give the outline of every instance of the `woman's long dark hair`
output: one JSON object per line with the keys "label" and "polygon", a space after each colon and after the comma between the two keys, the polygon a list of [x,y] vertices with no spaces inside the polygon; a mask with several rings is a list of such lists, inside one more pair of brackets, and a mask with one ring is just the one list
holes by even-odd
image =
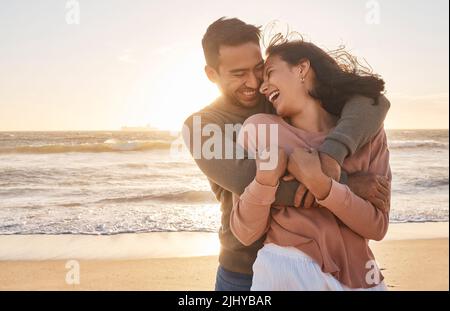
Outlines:
{"label": "woman's long dark hair", "polygon": [[372,73],[370,69],[361,65],[356,58],[342,48],[334,51],[326,52],[312,43],[301,40],[290,41],[284,40],[274,40],[269,46],[266,51],[267,56],[278,56],[287,63],[293,66],[297,65],[303,60],[308,59],[315,74],[314,88],[310,92],[310,96],[318,100],[320,100],[325,110],[334,115],[340,115],[345,104],[353,95],[361,95],[375,99],[374,103],[377,104],[377,100],[384,90],[385,82],[377,75]]}

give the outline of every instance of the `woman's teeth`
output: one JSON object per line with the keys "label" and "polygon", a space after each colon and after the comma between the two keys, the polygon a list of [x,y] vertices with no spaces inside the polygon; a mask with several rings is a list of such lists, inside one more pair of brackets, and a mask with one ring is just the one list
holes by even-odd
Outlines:
{"label": "woman's teeth", "polygon": [[268,98],[271,103],[275,103],[274,102],[278,97],[280,94],[280,92],[279,91],[275,91],[271,93]]}

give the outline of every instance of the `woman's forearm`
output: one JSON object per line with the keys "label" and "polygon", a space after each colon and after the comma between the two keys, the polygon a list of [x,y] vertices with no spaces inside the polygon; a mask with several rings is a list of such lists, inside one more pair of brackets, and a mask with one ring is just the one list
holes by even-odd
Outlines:
{"label": "woman's forearm", "polygon": [[369,202],[359,197],[355,194],[346,186],[333,181],[332,184],[329,195],[322,200],[316,200],[320,205],[328,209],[337,217],[351,229],[360,235],[367,239],[380,241],[384,237],[387,231],[389,223],[389,215],[388,211],[382,211],[381,209],[377,208]]}
{"label": "woman's forearm", "polygon": [[240,197],[236,195],[233,196],[234,202],[230,217],[230,227],[232,232],[241,243],[248,246],[256,241],[267,232],[270,222],[270,210],[271,206],[275,200],[275,196],[278,186],[278,185],[273,187],[260,184],[256,179],[245,189],[243,194]]}

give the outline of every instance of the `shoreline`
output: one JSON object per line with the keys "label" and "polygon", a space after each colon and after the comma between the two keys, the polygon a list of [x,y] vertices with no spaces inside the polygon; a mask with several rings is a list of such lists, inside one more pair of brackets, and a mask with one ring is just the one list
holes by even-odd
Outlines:
{"label": "shoreline", "polygon": [[[220,244],[217,233],[195,232],[154,232],[152,233],[135,233],[111,235],[73,235],[69,234],[59,235],[0,235],[0,261],[11,260],[56,260],[73,259],[102,260],[115,259],[119,260],[132,259],[192,257],[215,256],[219,254]],[[449,238],[449,222],[436,222],[434,223],[395,223],[390,225],[387,235],[381,242],[370,241],[371,245],[382,243],[386,241],[401,240],[421,240],[445,238]]]}
{"label": "shoreline", "polygon": [[[156,258],[133,260],[83,260],[77,261],[79,274],[79,283],[74,284],[67,280],[73,272],[73,261],[55,260],[33,261],[0,261],[0,290],[31,290],[48,291],[52,290],[65,291],[132,291],[214,291],[215,278],[218,264],[218,256],[203,256],[201,257]],[[414,240],[391,240],[377,243],[372,248],[380,268],[385,278],[385,282],[389,291],[405,291],[410,290],[431,291],[449,291],[449,238],[444,239]]]}
{"label": "shoreline", "polygon": [[[215,277],[218,265],[219,240],[216,233],[175,232],[170,233],[130,234],[110,236],[83,236],[77,235],[41,236],[0,236],[0,290],[55,290],[72,291],[110,290],[207,291],[214,290]],[[448,232],[449,222],[420,224],[392,224],[385,240],[378,242],[371,241],[370,245],[385,279],[388,290],[398,291],[409,290],[438,290],[449,291],[449,243]],[[78,265],[80,283],[73,284],[66,280],[74,264]]]}

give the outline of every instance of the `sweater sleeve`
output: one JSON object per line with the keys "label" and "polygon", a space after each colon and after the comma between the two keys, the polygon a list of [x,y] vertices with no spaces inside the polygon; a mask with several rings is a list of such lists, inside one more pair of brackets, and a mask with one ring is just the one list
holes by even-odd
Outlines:
{"label": "sweater sleeve", "polygon": [[320,146],[319,151],[327,154],[334,158],[341,165],[346,157],[355,153],[360,148],[370,141],[376,134],[382,126],[385,118],[390,107],[390,103],[385,96],[380,96],[377,101],[378,103],[374,105],[374,100],[363,96],[358,95],[351,98],[345,105],[342,111],[341,117],[334,131],[329,134],[322,145]]}
{"label": "sweater sleeve", "polygon": [[[330,192],[324,200],[316,200],[320,205],[327,208],[353,231],[365,238],[378,241],[383,239],[387,231],[389,223],[389,209],[385,212],[377,208],[370,202],[361,198],[355,194],[346,186],[333,181]],[[387,145],[385,131],[381,129],[371,144],[371,157],[369,167],[369,171],[378,175],[386,176],[390,181],[392,177],[389,162],[389,151]],[[390,205],[390,196],[389,198],[389,207]]]}
{"label": "sweater sleeve", "polygon": [[248,246],[252,244],[264,235],[267,231],[270,225],[270,209],[275,199],[275,195],[278,185],[274,187],[263,185],[254,180],[253,180],[241,196],[233,195],[234,204],[230,216],[230,226],[231,230],[236,237],[243,245]]}
{"label": "sweater sleeve", "polygon": [[[207,114],[198,113],[191,116],[184,121],[183,136],[184,140],[197,165],[200,169],[210,180],[224,189],[238,195],[242,194],[247,186],[252,182],[256,175],[256,164],[254,159],[251,159],[246,156],[240,159],[233,157],[229,159],[222,155],[222,158],[207,158],[203,156],[195,156],[194,143],[194,135],[200,138],[200,142],[197,148],[202,149],[205,142],[209,137],[204,136],[196,131],[201,131],[205,125],[210,124],[216,125],[223,129],[224,125],[222,121]],[[299,185],[299,181],[285,181],[281,180],[278,189],[274,203],[278,205],[289,206],[294,206],[294,201],[295,193]],[[225,147],[225,140],[236,151],[239,145],[233,139],[233,137],[229,137],[222,135]],[[194,116],[200,116],[200,123],[198,127],[194,125]]]}

